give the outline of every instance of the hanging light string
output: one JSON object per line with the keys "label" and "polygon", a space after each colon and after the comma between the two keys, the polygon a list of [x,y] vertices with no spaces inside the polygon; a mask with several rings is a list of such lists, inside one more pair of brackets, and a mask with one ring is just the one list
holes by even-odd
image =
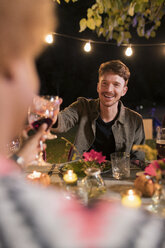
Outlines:
{"label": "hanging light string", "polygon": [[[84,42],[89,42],[89,39],[86,39],[73,36],[64,34],[61,34],[56,32],[52,32],[52,36],[53,35],[65,38],[76,40]],[[132,43],[131,42],[131,47],[135,46],[139,47],[138,46],[140,47],[145,46],[143,47],[151,46],[149,47],[156,46],[165,46],[165,43],[140,43],[141,44],[136,43]],[[108,42],[104,41],[100,41],[92,40],[90,38],[90,43],[93,44],[91,43],[100,44],[109,45],[116,46],[116,43]],[[130,44],[122,44],[119,46],[129,46]]]}

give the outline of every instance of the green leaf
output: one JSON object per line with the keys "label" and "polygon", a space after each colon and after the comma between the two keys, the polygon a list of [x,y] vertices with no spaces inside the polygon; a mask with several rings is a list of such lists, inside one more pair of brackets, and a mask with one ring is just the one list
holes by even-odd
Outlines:
{"label": "green leaf", "polygon": [[103,3],[105,11],[106,12],[110,9],[112,8],[112,3],[111,2],[113,1],[109,0],[103,0]]}
{"label": "green leaf", "polygon": [[107,40],[111,40],[113,37],[113,31],[110,31],[107,36],[106,35]]}
{"label": "green leaf", "polygon": [[81,32],[85,30],[87,26],[87,21],[84,17],[83,19],[81,19],[79,24],[80,26],[80,31],[78,32]]}
{"label": "green leaf", "polygon": [[93,5],[92,6],[92,10],[95,10],[99,7],[97,6],[99,5],[95,4]]}
{"label": "green leaf", "polygon": [[94,30],[96,25],[95,26],[95,22],[93,18],[91,18],[87,20],[87,27],[92,30]]}
{"label": "green leaf", "polygon": [[155,23],[158,28],[161,24],[161,22],[160,21],[156,21],[156,23]]}
{"label": "green leaf", "polygon": [[138,26],[137,28],[137,32],[140,37],[143,37],[145,33],[144,31],[144,27]]}
{"label": "green leaf", "polygon": [[95,18],[95,23],[96,27],[100,27],[102,23],[102,21],[101,17],[99,18]]}
{"label": "green leaf", "polygon": [[88,19],[92,17],[93,15],[93,11],[90,7],[89,9],[88,7],[87,14]]}
{"label": "green leaf", "polygon": [[156,32],[154,31],[151,32],[151,37],[154,38],[156,36]]}
{"label": "green leaf", "polygon": [[141,4],[137,3],[136,4],[134,8],[134,12],[136,13],[141,12],[142,6],[141,8]]}
{"label": "green leaf", "polygon": [[117,39],[117,45],[120,46],[123,41],[124,37],[124,32],[120,32]]}
{"label": "green leaf", "polygon": [[123,25],[124,23],[123,19],[122,19],[120,16],[117,20],[118,25]]}
{"label": "green leaf", "polygon": [[[108,40],[113,38],[118,41],[118,45],[129,40],[131,37],[132,30],[135,29],[140,37],[150,38],[155,36],[158,28],[161,24],[162,19],[165,15],[165,0],[92,0],[93,4],[90,8],[87,9],[87,17],[82,19],[80,22],[80,32],[84,31],[87,27],[92,30],[95,30],[98,36],[103,35]],[[66,2],[72,2],[79,1],[81,0],[63,0]],[[53,0],[59,3],[60,3],[60,0]]]}
{"label": "green leaf", "polygon": [[99,14],[103,14],[104,10],[103,4],[101,3],[99,3],[98,6],[98,10]]}
{"label": "green leaf", "polygon": [[134,16],[134,11],[136,3],[132,3],[131,1],[131,3],[128,10],[128,15],[133,16]]}
{"label": "green leaf", "polygon": [[98,29],[97,33],[99,37],[102,35],[104,30],[102,26],[101,28]]}
{"label": "green leaf", "polygon": [[127,32],[124,32],[124,38],[126,39],[130,39],[131,37],[131,33],[129,31],[125,31]]}
{"label": "green leaf", "polygon": [[117,40],[119,35],[117,34],[119,33],[115,32],[113,34],[113,39]]}

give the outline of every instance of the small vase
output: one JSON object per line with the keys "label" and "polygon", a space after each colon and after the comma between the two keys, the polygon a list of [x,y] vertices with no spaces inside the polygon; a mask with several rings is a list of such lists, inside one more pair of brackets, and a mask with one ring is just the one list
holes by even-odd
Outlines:
{"label": "small vase", "polygon": [[106,189],[104,181],[100,174],[102,174],[101,173],[100,169],[96,168],[87,168],[85,171],[86,176],[82,181],[82,183],[84,190],[85,195],[86,203],[87,204],[92,201],[98,199],[101,195],[105,193]]}
{"label": "small vase", "polygon": [[165,217],[165,197],[164,190],[162,185],[162,181],[159,179],[160,180],[155,180],[154,185],[155,183],[155,191],[152,197],[152,203],[153,204],[149,205],[148,210],[159,215],[163,217]]}

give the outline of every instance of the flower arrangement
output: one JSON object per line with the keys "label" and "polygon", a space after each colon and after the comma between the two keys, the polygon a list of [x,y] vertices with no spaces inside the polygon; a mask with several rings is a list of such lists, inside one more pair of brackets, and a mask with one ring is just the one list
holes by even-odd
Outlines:
{"label": "flower arrangement", "polygon": [[[152,161],[145,167],[144,173],[145,172],[143,175],[137,177],[134,183],[136,189],[140,190],[141,191],[143,196],[148,197],[152,197],[153,200],[157,205],[161,197],[162,188],[161,183],[161,179],[164,174],[165,176],[165,158],[160,160],[156,160],[157,156],[157,150],[152,148],[149,146],[145,144],[146,145],[135,145],[133,146],[133,150],[139,150],[145,152],[145,156],[146,162]],[[147,177],[146,176],[146,175],[150,176],[149,178]]]}
{"label": "flower arrangement", "polygon": [[165,159],[160,159],[162,160],[155,160],[150,163],[145,169],[145,172],[146,174],[156,178],[156,180],[157,180],[161,179],[164,174],[165,176]]}
{"label": "flower arrangement", "polygon": [[151,161],[156,159],[157,157],[157,150],[150,147],[149,145],[145,144],[143,145],[134,145],[132,149],[135,150],[143,151],[145,153],[145,157],[146,161]]}
{"label": "flower arrangement", "polygon": [[145,174],[149,175],[149,176],[153,177],[157,180],[161,179],[164,174],[165,176],[165,158],[160,160],[156,160],[157,156],[157,150],[152,148],[149,146],[145,144],[146,145],[135,145],[133,146],[133,150],[140,150],[144,152],[145,152],[145,157],[147,161],[153,161],[147,166],[146,166],[145,170]]}
{"label": "flower arrangement", "polygon": [[[92,148],[89,152],[85,152],[81,155],[76,148],[70,141],[63,137],[61,138],[66,142],[66,146],[70,146],[74,149],[76,153],[73,157],[72,159],[73,163],[69,163],[63,168],[63,172],[64,172],[69,169],[69,170],[73,169],[72,170],[79,175],[83,176],[85,175],[84,170],[91,167],[99,168],[101,171],[105,171],[110,169],[110,163],[106,163],[108,162],[105,160],[106,157],[102,155],[102,152],[98,152],[93,149]],[[78,159],[77,157],[78,154]]]}
{"label": "flower arrangement", "polygon": [[105,159],[105,156],[102,155],[102,152],[98,152],[92,149],[91,148],[90,152],[85,152],[83,153],[83,157],[85,161],[92,161],[100,164],[107,161]]}

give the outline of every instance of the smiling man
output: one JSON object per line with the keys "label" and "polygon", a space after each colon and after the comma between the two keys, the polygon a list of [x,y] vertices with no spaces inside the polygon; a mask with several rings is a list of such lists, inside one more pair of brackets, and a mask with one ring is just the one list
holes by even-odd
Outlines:
{"label": "smiling man", "polygon": [[[125,107],[120,100],[121,97],[125,95],[128,89],[127,85],[130,75],[128,67],[119,60],[114,60],[101,64],[99,71],[99,81],[97,87],[99,98],[90,100],[82,97],[58,114],[57,121],[54,131],[57,132],[66,132],[71,128],[78,124],[78,129],[74,144],[80,154],[86,151],[93,149],[100,152],[101,150],[106,159],[110,159],[110,154],[116,151],[127,152],[131,154],[131,160],[144,160],[144,153],[137,151],[132,151],[132,146],[135,144],[143,144],[145,140],[144,130],[142,118],[139,114]],[[73,151],[71,151],[70,158],[73,156]]]}

